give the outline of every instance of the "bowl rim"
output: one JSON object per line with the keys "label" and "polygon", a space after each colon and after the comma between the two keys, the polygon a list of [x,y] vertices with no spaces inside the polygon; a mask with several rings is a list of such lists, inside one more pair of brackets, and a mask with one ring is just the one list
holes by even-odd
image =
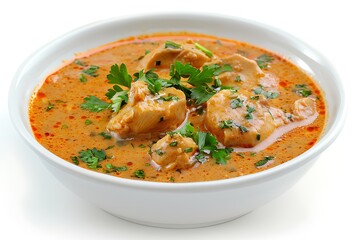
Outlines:
{"label": "bowl rim", "polygon": [[[68,173],[78,175],[94,180],[131,188],[153,189],[170,191],[185,190],[189,191],[196,190],[205,190],[223,188],[227,188],[237,184],[242,186],[252,184],[259,181],[265,181],[269,178],[274,178],[290,172],[295,169],[305,164],[313,158],[315,158],[328,147],[332,144],[341,131],[345,121],[346,111],[346,104],[344,88],[338,74],[332,64],[318,51],[299,39],[288,33],[275,27],[252,20],[233,16],[209,13],[196,13],[175,12],[171,13],[136,14],[110,18],[94,22],[80,27],[66,33],[53,40],[41,47],[28,57],[20,66],[17,70],[10,85],[8,104],[9,112],[11,120],[15,128],[25,141],[34,151],[53,165],[64,170]],[[267,29],[279,35],[286,37],[287,41],[291,41],[308,49],[325,64],[327,70],[330,71],[337,84],[337,89],[339,96],[338,112],[333,123],[328,130],[313,147],[294,158],[286,162],[279,165],[263,171],[233,178],[208,181],[178,183],[156,182],[116,177],[79,167],[59,157],[52,153],[35,140],[34,136],[24,127],[28,124],[22,121],[19,111],[11,104],[16,98],[17,89],[20,88],[21,78],[21,72],[25,69],[27,64],[38,54],[57,42],[77,34],[82,31],[89,29],[94,28],[117,21],[134,20],[147,20],[157,18],[162,18],[166,19],[173,18],[190,18],[194,21],[204,17],[216,19],[221,21],[230,20]]]}

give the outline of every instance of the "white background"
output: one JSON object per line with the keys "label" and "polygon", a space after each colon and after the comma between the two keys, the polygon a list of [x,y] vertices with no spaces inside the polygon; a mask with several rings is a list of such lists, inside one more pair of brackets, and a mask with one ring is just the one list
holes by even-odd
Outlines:
{"label": "white background", "polygon": [[[230,1],[225,0],[213,1],[182,1],[178,0],[158,1],[154,0],[140,1],[109,1],[105,0],[97,1],[19,1],[14,0],[1,3],[0,18],[0,77],[1,81],[0,168],[0,239],[89,239],[282,239],[360,239],[359,226],[360,204],[359,189],[360,175],[359,136],[359,109],[360,81],[358,69],[360,64],[359,7],[351,3],[356,1],[271,1]],[[324,152],[316,164],[298,184],[279,198],[249,214],[232,222],[207,228],[182,230],[151,228],[130,223],[114,217],[80,199],[66,189],[46,171],[35,154],[24,144],[11,125],[7,112],[8,106],[7,98],[9,86],[16,69],[28,55],[51,40],[73,29],[92,22],[112,17],[143,13],[170,11],[203,12],[217,13],[247,18],[268,24],[289,32],[316,48],[331,60],[343,80],[349,105],[347,122],[342,133],[334,144]],[[227,203],[219,203],[218,208]]]}

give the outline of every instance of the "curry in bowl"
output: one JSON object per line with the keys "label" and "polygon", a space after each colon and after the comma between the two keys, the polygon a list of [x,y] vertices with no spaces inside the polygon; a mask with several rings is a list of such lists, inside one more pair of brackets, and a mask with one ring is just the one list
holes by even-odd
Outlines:
{"label": "curry in bowl", "polygon": [[117,41],[80,54],[50,75],[34,93],[30,106],[29,114],[32,130],[37,141],[50,151],[69,162],[91,170],[123,178],[162,182],[197,182],[237,177],[265,170],[283,163],[301,154],[313,146],[319,139],[326,123],[326,103],[322,91],[313,79],[301,69],[282,56],[244,42],[193,33],[168,33],[133,37]]}

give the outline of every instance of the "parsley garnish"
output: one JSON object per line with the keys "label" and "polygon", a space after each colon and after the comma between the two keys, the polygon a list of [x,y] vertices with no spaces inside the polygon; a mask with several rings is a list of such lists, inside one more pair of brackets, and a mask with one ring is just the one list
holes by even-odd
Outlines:
{"label": "parsley garnish", "polygon": [[233,124],[233,120],[223,120],[225,121],[220,121],[219,127],[222,129],[228,128],[232,128],[234,123]]}
{"label": "parsley garnish", "polygon": [[55,105],[50,102],[48,102],[48,106],[44,109],[47,111],[49,111],[55,108]]}
{"label": "parsley garnish", "polygon": [[186,153],[192,152],[193,150],[193,148],[191,147],[187,148],[185,148],[184,151]]}
{"label": "parsley garnish", "polygon": [[270,99],[274,99],[278,97],[279,97],[280,94],[277,92],[265,92],[262,94],[266,97],[265,98]]}
{"label": "parsley garnish", "polygon": [[194,43],[195,47],[205,53],[208,57],[212,58],[213,57],[213,53],[209,50],[203,46],[197,43]]}
{"label": "parsley garnish", "polygon": [[245,101],[238,98],[237,98],[233,100],[232,100],[230,104],[230,107],[233,109],[235,109],[243,106],[243,102]]}
{"label": "parsley garnish", "polygon": [[80,82],[87,82],[87,79],[84,74],[80,74],[79,78]]}
{"label": "parsley garnish", "polygon": [[175,141],[172,142],[168,145],[174,147],[177,146],[178,143]]}
{"label": "parsley garnish", "polygon": [[166,82],[158,77],[158,75],[151,70],[150,70],[145,73],[144,74],[144,70],[141,70],[141,71],[134,74],[135,77],[135,81],[141,80],[147,83],[149,91],[154,95],[158,93],[164,86],[167,86]]}
{"label": "parsley garnish", "polygon": [[76,64],[80,66],[85,66],[85,63],[84,62],[77,59],[73,62]]}
{"label": "parsley garnish", "polygon": [[274,159],[274,156],[265,156],[263,159],[255,163],[256,168],[257,167],[261,167],[268,163],[270,161]]}
{"label": "parsley garnish", "polygon": [[113,137],[109,134],[104,132],[100,132],[99,135],[103,137],[103,138],[108,140],[112,138]]}
{"label": "parsley garnish", "polygon": [[129,89],[131,86],[132,78],[130,74],[128,72],[125,64],[123,62],[120,66],[117,64],[112,65],[110,71],[110,72],[107,76],[108,81],[109,79],[109,83],[116,84],[117,84],[128,87]]}
{"label": "parsley garnish", "polygon": [[70,157],[72,161],[75,165],[79,165],[79,161],[77,156],[72,156]]}
{"label": "parsley garnish", "polygon": [[136,170],[134,173],[134,175],[135,177],[144,179],[145,178],[145,174],[144,170]]}
{"label": "parsley garnish", "polygon": [[127,170],[127,166],[115,166],[110,163],[109,163],[105,165],[106,169],[106,173],[116,172],[120,172],[125,171]]}
{"label": "parsley garnish", "polygon": [[84,103],[81,104],[81,108],[87,110],[91,111],[92,112],[99,112],[108,108],[109,108],[110,104],[102,100],[95,96],[91,96],[84,98]]}
{"label": "parsley garnish", "polygon": [[199,151],[199,152],[195,157],[199,162],[203,162],[206,160],[205,155],[209,155],[210,154],[217,164],[226,164],[227,160],[231,159],[230,158],[230,153],[234,150],[231,148],[220,149],[217,147],[218,143],[218,142],[215,137],[211,134],[207,132],[197,131],[195,131],[194,127],[188,122],[177,132],[181,134],[181,135],[192,138],[196,143],[198,145]]}
{"label": "parsley garnish", "polygon": [[272,57],[266,54],[264,54],[260,55],[260,56],[255,59],[257,60],[255,60],[260,68],[261,69],[267,69],[269,67],[269,63],[274,59]]}
{"label": "parsley garnish", "polygon": [[168,95],[170,96],[162,97],[158,98],[158,100],[167,101],[178,101],[179,99],[179,97],[175,96],[174,96]]}
{"label": "parsley garnish", "polygon": [[165,153],[160,149],[155,150],[155,152],[160,156],[161,156]]}
{"label": "parsley garnish", "polygon": [[90,119],[86,119],[84,123],[86,124],[84,125],[89,125],[93,123]]}
{"label": "parsley garnish", "polygon": [[91,66],[83,70],[82,69],[82,73],[83,73],[90,76],[95,77],[97,77],[98,76],[97,71],[99,68],[98,66],[92,65]]}
{"label": "parsley garnish", "polygon": [[305,84],[297,84],[295,85],[296,89],[293,91],[299,95],[304,96],[302,97],[307,97],[311,95],[312,93],[312,91],[307,88],[309,87]]}
{"label": "parsley garnish", "polygon": [[92,169],[96,169],[101,166],[98,165],[99,162],[106,159],[106,154],[104,150],[102,149],[99,150],[95,148],[91,149],[88,149],[80,151],[79,154],[78,158],[87,164],[88,167]]}

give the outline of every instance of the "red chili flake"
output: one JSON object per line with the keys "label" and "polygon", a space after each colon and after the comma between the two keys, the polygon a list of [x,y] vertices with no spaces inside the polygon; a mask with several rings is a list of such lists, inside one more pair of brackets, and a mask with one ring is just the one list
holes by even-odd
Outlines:
{"label": "red chili flake", "polygon": [[38,92],[37,95],[38,98],[43,98],[47,96],[42,92]]}
{"label": "red chili flake", "polygon": [[36,133],[34,134],[37,139],[43,138],[42,137],[42,135],[40,133]]}
{"label": "red chili flake", "polygon": [[101,116],[97,115],[96,117],[97,119],[101,118]]}
{"label": "red chili flake", "polygon": [[50,135],[50,133],[46,132],[45,135],[46,137]]}
{"label": "red chili flake", "polygon": [[127,162],[128,167],[129,166],[132,166],[134,164],[131,162]]}
{"label": "red chili flake", "polygon": [[69,119],[74,119],[76,117],[72,116],[69,116]]}
{"label": "red chili flake", "polygon": [[285,88],[287,85],[287,83],[283,81],[280,81],[279,84],[280,86]]}
{"label": "red chili flake", "polygon": [[87,116],[81,116],[81,119],[87,119]]}

